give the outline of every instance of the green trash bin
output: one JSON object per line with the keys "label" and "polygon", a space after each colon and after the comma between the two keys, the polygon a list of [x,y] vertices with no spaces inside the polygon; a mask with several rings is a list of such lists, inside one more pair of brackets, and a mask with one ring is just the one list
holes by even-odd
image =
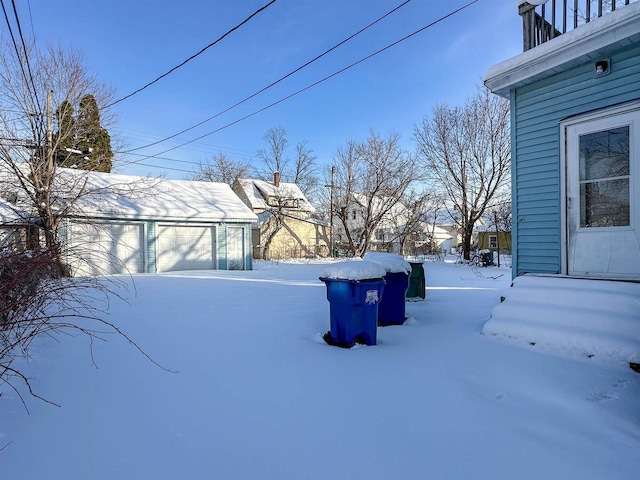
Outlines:
{"label": "green trash bin", "polygon": [[418,301],[421,299],[425,299],[426,295],[426,285],[424,269],[422,262],[409,262],[411,266],[411,272],[409,280],[409,286],[406,295],[406,299],[410,301]]}

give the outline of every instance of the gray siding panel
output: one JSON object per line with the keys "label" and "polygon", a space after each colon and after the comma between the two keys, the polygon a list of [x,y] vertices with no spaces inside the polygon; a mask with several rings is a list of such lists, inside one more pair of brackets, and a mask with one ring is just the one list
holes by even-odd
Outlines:
{"label": "gray siding panel", "polygon": [[227,270],[227,224],[221,224],[216,230],[218,238],[217,239],[217,250],[218,268],[221,270]]}
{"label": "gray siding panel", "polygon": [[253,259],[252,236],[252,231],[251,224],[244,224],[245,231],[244,229],[245,237],[244,241],[245,255],[245,270],[253,270]]}
{"label": "gray siding panel", "polygon": [[146,229],[146,269],[147,273],[157,273],[157,258],[156,237],[157,233],[156,231],[157,223],[152,221],[147,222]]}
{"label": "gray siding panel", "polygon": [[[535,273],[559,273],[561,269],[560,152],[560,122],[567,118],[640,98],[640,47],[637,43],[603,56],[610,59],[611,73],[604,77],[595,79],[593,62],[573,68],[516,90],[512,95],[515,111],[512,160],[512,175],[514,179],[514,222],[517,226],[514,238],[514,275],[530,272]],[[602,58],[595,52],[593,58]]]}

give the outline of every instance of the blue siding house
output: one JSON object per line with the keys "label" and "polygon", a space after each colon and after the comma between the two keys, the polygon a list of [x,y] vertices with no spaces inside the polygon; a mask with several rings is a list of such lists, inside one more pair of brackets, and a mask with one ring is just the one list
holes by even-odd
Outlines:
{"label": "blue siding house", "polygon": [[[609,2],[580,0],[580,9],[567,8],[563,12],[563,2],[551,1],[522,2],[518,8],[523,20],[524,53],[494,66],[485,74],[485,84],[492,92],[510,99],[512,140],[513,229],[513,277],[528,273],[600,279],[640,280],[640,2],[627,0]],[[591,10],[591,3],[597,3],[598,9]]]}

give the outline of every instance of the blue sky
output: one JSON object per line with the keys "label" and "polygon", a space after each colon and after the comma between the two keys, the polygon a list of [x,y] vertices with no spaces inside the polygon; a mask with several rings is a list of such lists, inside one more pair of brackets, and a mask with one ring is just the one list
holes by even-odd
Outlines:
{"label": "blue sky", "polygon": [[[515,0],[480,0],[464,10],[371,59],[272,108],[200,140],[150,159],[132,155],[127,158],[140,164],[120,164],[119,173],[183,178],[199,163],[221,152],[232,158],[257,161],[255,151],[265,147],[264,134],[270,127],[284,127],[292,149],[295,143],[305,139],[321,165],[330,165],[338,148],[353,140],[364,140],[371,129],[383,135],[398,132],[406,149],[412,149],[411,130],[438,104],[459,105],[474,93],[488,67],[521,53],[521,22]],[[120,121],[110,130],[131,148],[139,147],[171,135],[200,122],[252,94],[320,54],[403,2],[399,0],[279,0],[213,47],[157,83],[113,107]],[[269,0],[56,0],[24,0],[17,3],[24,30],[35,35],[38,43],[73,48],[83,53],[88,70],[114,89],[116,99],[127,95],[187,59],[266,4]],[[465,0],[413,0],[392,15],[292,77],[238,107],[170,141],[135,152],[153,155],[208,133],[287,96],[425,26],[469,2]]]}

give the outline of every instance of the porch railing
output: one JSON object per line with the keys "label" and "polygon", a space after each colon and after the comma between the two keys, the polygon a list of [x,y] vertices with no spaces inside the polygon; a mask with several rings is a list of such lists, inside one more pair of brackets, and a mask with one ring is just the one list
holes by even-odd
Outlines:
{"label": "porch railing", "polygon": [[[526,51],[567,32],[636,1],[638,0],[548,0],[537,7],[524,0],[519,5],[519,12],[523,21],[523,51]],[[542,3],[538,1],[534,3]]]}

